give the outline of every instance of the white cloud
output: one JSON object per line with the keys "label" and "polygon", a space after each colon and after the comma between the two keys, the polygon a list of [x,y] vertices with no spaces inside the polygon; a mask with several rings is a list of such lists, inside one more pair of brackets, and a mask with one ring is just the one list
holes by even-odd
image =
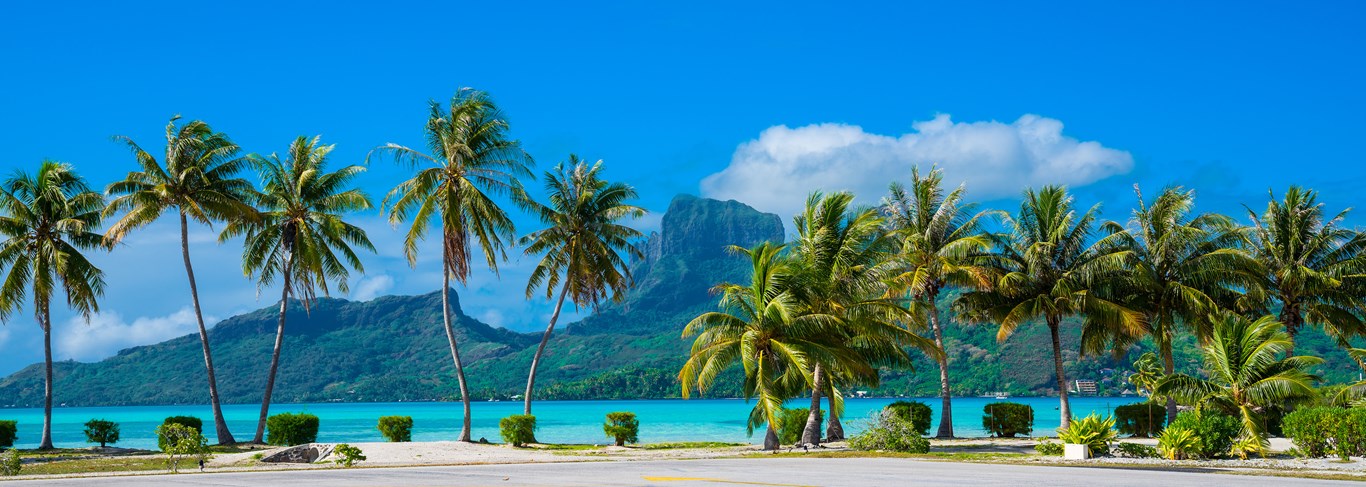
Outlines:
{"label": "white cloud", "polygon": [[[59,359],[73,359],[81,361],[96,361],[113,355],[120,350],[130,347],[157,343],[173,338],[198,332],[193,309],[187,307],[169,315],[160,317],[140,317],[129,323],[117,312],[104,312],[94,315],[88,324],[81,317],[72,317],[65,322],[64,330],[54,334],[57,342],[54,346],[54,355]],[[206,316],[205,323],[216,323],[218,319]]]}
{"label": "white cloud", "polygon": [[476,318],[482,322],[495,327],[504,327],[506,323],[505,318],[503,313],[497,309],[487,309]]}
{"label": "white cloud", "polygon": [[913,123],[913,132],[895,136],[868,133],[856,125],[822,124],[799,127],[775,126],[763,131],[757,139],[739,145],[728,168],[705,178],[701,183],[702,193],[708,197],[739,200],[762,210],[777,213],[785,219],[797,212],[811,191],[852,190],[864,204],[876,202],[884,195],[890,182],[908,180],[912,166],[938,164],[944,171],[946,184],[953,187],[965,181],[972,198],[983,199],[1014,195],[1026,187],[1047,184],[1083,185],[1130,170],[1134,161],[1128,152],[1104,147],[1096,141],[1080,141],[1062,134],[1063,124],[1059,120],[1028,114],[1009,124],[994,121],[955,123],[944,113],[930,120]]}
{"label": "white cloud", "polygon": [[387,274],[381,274],[371,277],[366,277],[360,280],[351,290],[350,295],[353,300],[358,301],[367,301],[385,294],[394,287],[395,280]]}
{"label": "white cloud", "polygon": [[0,327],[0,347],[2,347],[8,342],[10,335],[9,330],[4,327]]}

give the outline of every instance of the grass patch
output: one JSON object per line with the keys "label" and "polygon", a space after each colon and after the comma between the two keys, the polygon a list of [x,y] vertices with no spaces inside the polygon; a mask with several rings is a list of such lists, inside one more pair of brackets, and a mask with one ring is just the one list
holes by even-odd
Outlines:
{"label": "grass patch", "polygon": [[648,450],[683,449],[700,448],[721,448],[743,446],[747,444],[741,443],[717,442],[665,442],[663,443],[654,443],[639,445],[637,448]]}
{"label": "grass patch", "polygon": [[1006,461],[1024,458],[1031,455],[1020,453],[972,452],[947,452],[933,451],[923,454],[881,451],[833,450],[791,451],[784,450],[777,453],[767,452],[757,452],[744,455],[750,458],[796,457],[809,458],[911,458],[929,460],[976,462]]}
{"label": "grass patch", "polygon": [[90,473],[167,470],[167,463],[165,457],[141,456],[127,456],[125,457],[114,457],[47,461],[24,464],[21,475],[44,475]]}
{"label": "grass patch", "polygon": [[562,451],[573,451],[596,450],[603,448],[604,447],[598,445],[576,444],[540,444],[538,445],[532,445],[531,448],[536,449]]}

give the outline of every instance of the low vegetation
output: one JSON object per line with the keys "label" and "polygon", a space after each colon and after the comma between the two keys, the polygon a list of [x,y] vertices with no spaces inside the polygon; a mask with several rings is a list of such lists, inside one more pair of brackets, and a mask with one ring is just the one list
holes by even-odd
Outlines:
{"label": "low vegetation", "polygon": [[333,461],[337,464],[344,467],[352,467],[357,462],[367,460],[360,448],[347,444],[343,443],[335,446],[333,452],[338,457]]}
{"label": "low vegetation", "polygon": [[283,413],[270,416],[267,420],[267,445],[291,446],[309,443],[316,441],[320,422],[318,416],[308,413]]}
{"label": "low vegetation", "polygon": [[1006,402],[996,402],[985,405],[983,409],[984,415],[982,419],[983,428],[990,434],[997,437],[1013,438],[1020,435],[1028,436],[1032,433],[1034,416],[1032,407],[1025,404]]}
{"label": "low vegetation", "polygon": [[627,443],[638,443],[639,422],[634,413],[628,412],[613,412],[607,414],[603,428],[607,437],[614,440],[616,446],[623,446]]}
{"label": "low vegetation", "polygon": [[884,412],[878,416],[868,425],[864,431],[847,440],[851,449],[866,451],[882,451],[923,454],[930,451],[929,441],[923,437],[918,425],[896,414]]}
{"label": "low vegetation", "polygon": [[1107,417],[1103,418],[1097,414],[1093,414],[1079,420],[1072,421],[1069,425],[1058,430],[1059,439],[1065,443],[1072,444],[1081,444],[1088,445],[1091,456],[1102,456],[1109,454],[1110,444],[1117,439],[1117,434],[1114,428],[1115,421],[1113,417]]}
{"label": "low vegetation", "polygon": [[89,443],[98,443],[102,449],[108,444],[118,443],[120,436],[120,429],[118,424],[114,422],[100,419],[93,419],[85,423],[84,433]]}
{"label": "low vegetation", "polygon": [[531,443],[535,442],[536,418],[534,415],[511,415],[500,420],[500,434],[504,442],[515,447],[523,447]]}
{"label": "low vegetation", "polygon": [[410,442],[413,425],[413,420],[411,416],[383,416],[378,419],[377,428],[386,439],[391,442]]}

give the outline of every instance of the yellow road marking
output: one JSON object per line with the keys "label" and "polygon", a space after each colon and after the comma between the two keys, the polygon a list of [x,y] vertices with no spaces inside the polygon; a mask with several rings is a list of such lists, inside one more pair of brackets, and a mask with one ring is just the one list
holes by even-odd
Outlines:
{"label": "yellow road marking", "polygon": [[815,487],[798,484],[787,484],[728,480],[724,479],[710,478],[676,477],[661,477],[643,476],[642,478],[647,481],[656,482],[687,481],[720,483],[731,484],[752,485],[782,487]]}

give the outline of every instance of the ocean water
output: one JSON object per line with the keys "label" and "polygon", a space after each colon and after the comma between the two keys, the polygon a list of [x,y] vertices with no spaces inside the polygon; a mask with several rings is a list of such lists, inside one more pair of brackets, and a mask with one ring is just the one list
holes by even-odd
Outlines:
{"label": "ocean water", "polygon": [[[537,439],[549,443],[605,444],[602,426],[606,413],[617,411],[635,412],[640,422],[640,442],[693,441],[762,442],[762,431],[756,431],[753,437],[746,436],[745,421],[753,403],[738,399],[663,400],[537,401],[532,406],[538,422]],[[460,430],[461,408],[460,402],[402,402],[398,403],[351,403],[273,404],[270,412],[307,412],[320,416],[319,442],[362,442],[385,441],[376,428],[378,416],[403,415],[414,417],[413,441],[453,440]],[[121,425],[120,447],[155,449],[154,429],[168,416],[187,415],[203,418],[206,436],[214,443],[211,409],[206,405],[170,406],[88,407],[53,408],[53,437],[56,447],[88,447],[83,433],[85,421],[96,418],[114,421]],[[522,402],[503,401],[472,403],[472,438],[499,442],[498,419],[522,412]],[[993,398],[954,398],[952,410],[957,437],[987,436],[980,425],[984,405],[999,401]],[[18,421],[18,448],[35,448],[41,435],[42,408],[14,409],[0,409],[0,419]],[[897,398],[847,399],[843,421],[847,435],[859,432],[869,417]],[[260,405],[225,405],[223,409],[230,429],[238,441],[249,441],[254,433]],[[1052,434],[1058,423],[1058,398],[1044,397],[1011,398],[1009,401],[1032,405],[1035,411],[1035,435]],[[1096,397],[1071,397],[1074,418],[1097,412],[1108,415],[1117,406],[1138,402],[1140,398]],[[931,434],[938,425],[939,398],[917,398],[936,412]],[[791,402],[791,408],[809,405],[809,400]]]}

